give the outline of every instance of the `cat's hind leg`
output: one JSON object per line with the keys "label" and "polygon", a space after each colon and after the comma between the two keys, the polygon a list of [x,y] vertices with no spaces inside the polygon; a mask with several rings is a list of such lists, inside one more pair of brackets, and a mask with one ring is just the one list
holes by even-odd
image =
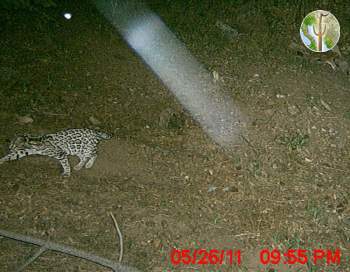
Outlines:
{"label": "cat's hind leg", "polygon": [[58,160],[60,163],[63,169],[63,171],[61,175],[64,177],[69,177],[71,173],[71,169],[68,158],[67,154],[62,151],[60,151],[53,155],[50,155],[50,157],[52,157]]}

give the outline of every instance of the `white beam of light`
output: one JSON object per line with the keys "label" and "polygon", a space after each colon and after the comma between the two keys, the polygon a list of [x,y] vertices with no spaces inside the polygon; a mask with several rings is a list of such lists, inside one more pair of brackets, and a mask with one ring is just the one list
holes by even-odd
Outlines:
{"label": "white beam of light", "polygon": [[135,1],[119,0],[96,0],[96,6],[118,30],[126,41],[149,66],[153,71],[173,93],[184,107],[191,113],[194,118],[213,139],[217,143],[224,147],[230,147],[238,138],[242,124],[242,116],[237,106],[233,106],[233,102],[231,98],[221,93],[217,84],[213,83],[212,77],[194,57],[190,53],[186,48],[166,26],[161,20],[144,5]]}

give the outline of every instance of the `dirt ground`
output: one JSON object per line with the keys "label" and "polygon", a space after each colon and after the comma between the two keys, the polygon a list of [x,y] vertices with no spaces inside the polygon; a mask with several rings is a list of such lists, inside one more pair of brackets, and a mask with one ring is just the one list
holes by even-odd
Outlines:
{"label": "dirt ground", "polygon": [[[113,212],[120,226],[124,240],[124,262],[145,271],[349,271],[350,207],[350,97],[349,76],[323,63],[314,63],[288,48],[292,40],[299,42],[298,31],[291,26],[281,38],[280,24],[273,25],[273,34],[268,30],[272,23],[259,13],[254,14],[248,5],[228,6],[221,14],[222,6],[180,4],[180,1],[151,1],[150,6],[208,70],[219,74],[220,82],[249,117],[247,132],[231,152],[226,152],[209,138],[170,92],[156,77],[93,6],[84,1],[41,11],[1,11],[0,28],[0,144],[5,155],[10,140],[20,133],[45,134],[68,128],[95,128],[114,134],[113,139],[101,143],[94,168],[73,172],[71,178],[61,178],[59,163],[48,158],[35,156],[0,165],[0,229],[6,230],[70,246],[117,261],[119,244],[114,226],[108,213]],[[173,247],[192,250],[199,248],[225,250],[242,250],[241,266],[227,264],[216,266],[191,264],[174,267],[170,261],[170,251]],[[46,252],[25,271],[110,271],[102,267],[58,253]],[[12,271],[37,251],[36,247],[0,237],[0,271]],[[306,249],[310,258],[306,265],[261,265],[259,256],[262,248],[277,249],[283,254],[290,249]],[[319,248],[330,250],[341,249],[342,257],[340,265],[329,265],[323,260],[315,266],[312,262],[312,252]],[[218,19],[237,28],[242,35],[232,41],[214,25]],[[349,29],[344,27],[339,45],[346,60],[349,53]],[[66,9],[74,15],[68,22],[61,15]],[[348,22],[350,15],[343,10],[341,22]],[[78,160],[71,157],[72,164]]]}

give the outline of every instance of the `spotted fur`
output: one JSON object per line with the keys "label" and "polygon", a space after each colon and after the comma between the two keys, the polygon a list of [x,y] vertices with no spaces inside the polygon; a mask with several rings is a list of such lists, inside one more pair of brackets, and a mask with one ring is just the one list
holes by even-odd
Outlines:
{"label": "spotted fur", "polygon": [[84,165],[86,169],[92,167],[97,157],[97,145],[102,140],[106,140],[112,138],[109,134],[102,132],[89,129],[67,129],[56,133],[40,136],[24,135],[16,137],[11,143],[9,147],[9,153],[0,159],[0,165],[6,161],[17,160],[30,155],[39,155],[46,156],[57,159],[60,163],[63,169],[62,176],[70,176],[71,170],[68,159],[68,155],[74,155],[79,157],[80,161],[74,168],[76,170],[80,170]]}

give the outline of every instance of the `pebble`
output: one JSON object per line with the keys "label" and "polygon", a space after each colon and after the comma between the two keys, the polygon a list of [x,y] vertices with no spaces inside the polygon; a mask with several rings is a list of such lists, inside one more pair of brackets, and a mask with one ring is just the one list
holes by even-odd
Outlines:
{"label": "pebble", "polygon": [[228,187],[224,187],[222,190],[225,192],[238,192],[239,191],[237,187],[233,186],[226,186]]}
{"label": "pebble", "polygon": [[91,117],[90,115],[89,120],[91,123],[92,124],[96,126],[100,125],[101,123],[99,120],[92,116]]}
{"label": "pebble", "polygon": [[18,118],[18,122],[21,124],[29,124],[33,123],[34,119],[27,115],[25,116],[19,116]]}
{"label": "pebble", "polygon": [[320,98],[320,102],[325,109],[329,111],[331,111],[331,109],[329,105],[321,99]]}
{"label": "pebble", "polygon": [[214,82],[219,81],[219,76],[218,72],[214,70],[212,73],[212,74],[214,81]]}
{"label": "pebble", "polygon": [[292,115],[294,115],[298,113],[298,108],[294,105],[290,106],[288,106],[288,112]]}
{"label": "pebble", "polygon": [[208,193],[210,193],[216,191],[217,187],[216,186],[210,185],[208,188]]}

